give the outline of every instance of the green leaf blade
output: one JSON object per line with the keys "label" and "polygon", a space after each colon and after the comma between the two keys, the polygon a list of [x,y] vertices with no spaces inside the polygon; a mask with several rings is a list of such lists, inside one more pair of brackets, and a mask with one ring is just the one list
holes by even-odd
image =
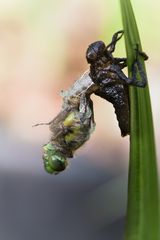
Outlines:
{"label": "green leaf blade", "polygon": [[[158,184],[158,177],[156,161],[156,156],[153,124],[151,107],[149,90],[148,86],[143,89],[135,87],[130,87],[130,98],[131,120],[130,152],[129,176],[128,193],[127,224],[126,222],[126,240],[160,240],[159,229],[159,207]],[[120,0],[122,14],[122,18],[125,34],[125,41],[128,63],[128,70],[130,78],[132,75],[131,67],[135,57],[135,47],[138,42],[140,51],[141,49],[141,45],[137,27],[131,4],[129,0]],[[143,59],[141,59],[142,64],[144,65]]]}

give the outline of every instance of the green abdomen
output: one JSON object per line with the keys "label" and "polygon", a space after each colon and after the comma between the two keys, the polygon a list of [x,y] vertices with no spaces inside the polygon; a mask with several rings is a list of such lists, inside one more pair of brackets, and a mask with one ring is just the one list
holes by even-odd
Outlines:
{"label": "green abdomen", "polygon": [[72,151],[74,151],[83,145],[89,138],[91,133],[94,129],[94,124],[91,117],[82,116],[78,113],[80,112],[71,112],[67,117],[63,123],[65,130],[66,128],[66,133],[64,136],[65,144],[66,142],[66,147],[70,149]]}

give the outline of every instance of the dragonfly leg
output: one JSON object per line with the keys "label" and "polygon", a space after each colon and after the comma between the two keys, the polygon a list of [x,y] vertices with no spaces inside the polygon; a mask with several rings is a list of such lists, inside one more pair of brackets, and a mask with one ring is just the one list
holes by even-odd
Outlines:
{"label": "dragonfly leg", "polygon": [[114,62],[120,66],[121,68],[122,69],[126,67],[127,65],[127,58],[114,58]]}
{"label": "dragonfly leg", "polygon": [[36,127],[42,125],[50,125],[51,124],[53,120],[47,123],[40,123],[32,125],[32,127]]}
{"label": "dragonfly leg", "polygon": [[[135,61],[132,66],[132,75],[133,73],[131,85],[133,85],[139,87],[145,87],[147,83],[147,78],[146,74],[144,70],[144,67],[141,62],[139,57],[141,56],[144,60],[147,60],[148,58],[148,56],[143,52],[139,50],[139,46],[137,43],[136,48],[136,57]],[[139,73],[140,77],[141,77],[141,81],[137,80],[137,73]]]}
{"label": "dragonfly leg", "polygon": [[[132,85],[138,87],[145,87],[147,83],[147,77],[145,73],[144,68],[141,62],[140,61],[139,56],[141,56],[146,60],[148,59],[147,55],[145,53],[141,52],[137,49],[136,50],[136,58],[132,66],[132,77],[130,78],[125,75],[121,69],[119,65],[111,65],[109,70],[112,72],[116,73],[119,78],[123,81],[127,83],[128,85]],[[137,80],[137,76],[138,72],[141,78],[141,81]]]}
{"label": "dragonfly leg", "polygon": [[125,31],[121,30],[117,32],[113,35],[112,40],[110,44],[106,46],[107,50],[111,53],[114,52],[115,48],[115,46],[118,40],[120,40],[124,33],[124,32]]}

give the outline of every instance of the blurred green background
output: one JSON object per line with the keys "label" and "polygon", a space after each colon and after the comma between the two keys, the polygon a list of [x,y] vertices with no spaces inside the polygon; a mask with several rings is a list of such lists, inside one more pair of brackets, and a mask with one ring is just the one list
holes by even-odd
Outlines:
{"label": "blurred green background", "polygon": [[[118,240],[123,239],[123,235],[126,209],[129,137],[121,138],[114,110],[111,104],[93,95],[96,125],[96,129],[91,138],[76,154],[75,158],[71,160],[68,168],[62,174],[55,176],[49,175],[44,171],[41,157],[42,153],[41,146],[49,140],[50,134],[47,126],[32,128],[32,125],[41,122],[47,122],[54,118],[61,108],[62,100],[59,92],[66,89],[88,68],[85,57],[86,48],[90,43],[100,39],[109,44],[113,33],[122,28],[119,1],[107,0],[98,1],[94,0],[74,0],[68,1],[62,0],[58,1],[50,0],[41,1],[13,0],[0,1],[0,144],[1,148],[0,155],[0,239],[7,240],[41,240],[46,239],[65,240],[101,240],[105,239]],[[160,86],[159,76],[160,62],[160,33],[159,29],[160,19],[160,3],[156,1],[132,1],[142,42],[143,50],[148,54],[149,59],[146,63],[152,102],[158,160],[160,156],[160,149],[158,144],[160,140],[159,90]],[[123,39],[117,46],[116,56],[125,56]]]}

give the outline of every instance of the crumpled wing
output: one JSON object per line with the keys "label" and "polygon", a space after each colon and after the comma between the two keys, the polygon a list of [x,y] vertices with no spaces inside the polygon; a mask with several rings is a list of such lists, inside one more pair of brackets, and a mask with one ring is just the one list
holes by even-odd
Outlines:
{"label": "crumpled wing", "polygon": [[65,109],[61,111],[50,123],[50,124],[49,128],[52,133],[51,141],[52,139],[52,141],[56,139],[59,135],[63,135],[64,134],[63,123],[70,111],[68,110],[70,109]]}

